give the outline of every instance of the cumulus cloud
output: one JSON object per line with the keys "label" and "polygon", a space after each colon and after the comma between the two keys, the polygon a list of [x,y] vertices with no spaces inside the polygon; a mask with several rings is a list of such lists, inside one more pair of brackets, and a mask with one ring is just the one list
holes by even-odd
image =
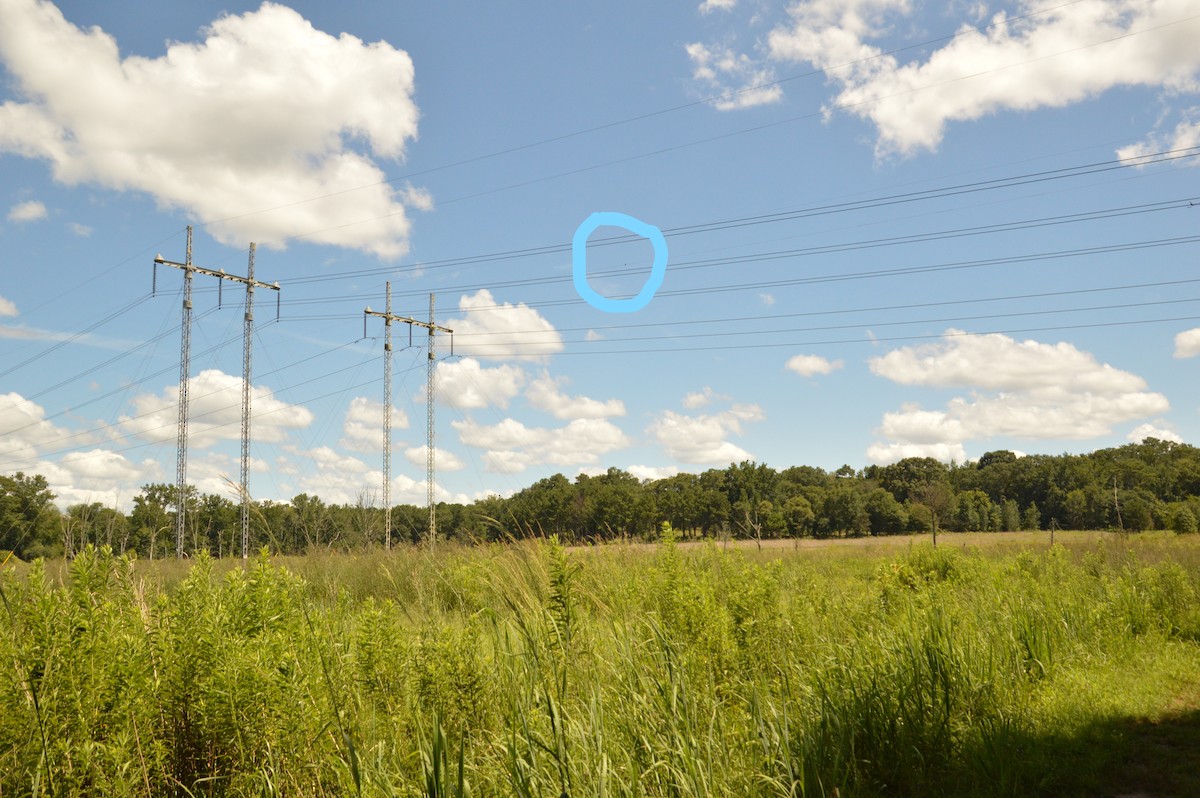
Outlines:
{"label": "cumulus cloud", "polygon": [[535,408],[550,413],[556,418],[563,420],[586,418],[605,418],[615,416],[624,416],[626,411],[623,401],[616,398],[602,401],[582,396],[571,396],[560,390],[559,385],[565,382],[565,378],[553,378],[544,372],[541,376],[532,383],[526,392],[526,397]]}
{"label": "cumulus cloud", "polygon": [[[189,379],[189,441],[192,446],[201,447],[209,446],[221,440],[240,439],[242,379],[210,368]],[[169,386],[158,395],[144,394],[133,398],[134,415],[120,417],[119,426],[125,434],[133,434],[148,440],[163,442],[176,440],[179,393],[178,386]],[[277,400],[270,389],[263,386],[251,386],[252,429],[255,440],[266,442],[278,442],[285,439],[289,430],[306,428],[313,422],[313,414],[306,408]]]}
{"label": "cumulus cloud", "polygon": [[255,11],[219,17],[203,33],[203,41],[171,43],[160,57],[121,56],[116,39],[97,27],[84,30],[67,21],[56,6],[39,0],[0,0],[0,55],[22,100],[0,104],[0,151],[48,161],[56,180],[67,185],[87,184],[148,193],[163,207],[180,209],[193,219],[208,221],[208,231],[224,243],[241,246],[251,239],[277,247],[290,236],[394,258],[407,252],[410,223],[405,204],[421,207],[422,202],[392,185],[372,158],[400,159],[417,132],[413,63],[407,53],[385,42],[368,44],[346,32],[337,37],[319,30],[291,8],[268,2]]}
{"label": "cumulus cloud", "polygon": [[445,326],[454,330],[455,348],[457,354],[495,360],[510,359],[540,361],[563,349],[562,337],[550,322],[525,304],[497,303],[490,291],[481,288],[476,294],[464,295],[459,302],[459,308],[466,316],[445,322]]}
{"label": "cumulus cloud", "polygon": [[3,469],[4,473],[31,468],[37,454],[47,446],[65,438],[67,433],[46,419],[43,407],[15,392],[0,394],[0,459],[5,465]]}
{"label": "cumulus cloud", "polygon": [[1018,2],[1013,19],[1004,11],[996,13],[985,31],[963,25],[955,38],[923,59],[904,64],[871,42],[903,23],[911,8],[909,0],[820,0],[792,5],[790,22],[773,30],[768,39],[772,57],[781,61],[808,62],[823,70],[841,90],[825,110],[844,109],[874,123],[878,130],[877,155],[911,155],[921,150],[937,150],[949,122],[974,120],[995,112],[1066,106],[1117,87],[1150,86],[1176,92],[1200,90],[1200,50],[1195,47],[1200,28],[1192,0],[1081,0],[1026,17],[1042,8],[1031,0]]}
{"label": "cumulus cloud", "polygon": [[[466,465],[461,459],[454,454],[439,447],[434,447],[436,471],[456,471],[464,469]],[[404,453],[408,462],[415,466],[423,468],[427,467],[427,444],[406,449]]]}
{"label": "cumulus cloud", "polygon": [[716,400],[724,400],[728,398],[716,393],[711,387],[705,386],[701,391],[687,393],[682,401],[682,405],[687,409],[697,409],[707,405]]}
{"label": "cumulus cloud", "polygon": [[1145,439],[1150,438],[1176,443],[1183,443],[1183,439],[1178,434],[1164,426],[1166,422],[1161,419],[1157,419],[1152,423],[1144,423],[1136,427],[1128,434],[1127,439],[1135,443],[1142,443]]}
{"label": "cumulus cloud", "polygon": [[80,237],[86,237],[90,236],[94,229],[89,226],[75,222],[71,222],[68,226],[71,232]]}
{"label": "cumulus cloud", "polygon": [[715,10],[720,10],[727,11],[732,9],[737,5],[737,0],[704,0],[699,7],[700,14],[708,14]]}
{"label": "cumulus cloud", "polygon": [[1086,439],[1110,434],[1115,424],[1166,412],[1170,404],[1162,394],[1148,391],[1142,377],[1098,362],[1093,355],[1064,342],[1049,344],[1030,340],[1018,341],[1001,334],[970,336],[951,329],[943,341],[898,349],[868,361],[873,373],[902,385],[970,389],[970,397],[953,397],[942,410],[928,410],[912,402],[884,415],[878,433],[896,443],[875,443],[867,453],[874,463],[892,460],[898,452],[922,450],[944,459],[961,456],[963,442],[999,436],[1039,439]]}
{"label": "cumulus cloud", "polygon": [[679,473],[678,467],[674,466],[667,466],[657,467],[641,465],[630,465],[626,470],[631,474],[641,480],[658,480],[673,476]]}
{"label": "cumulus cloud", "polygon": [[629,438],[608,419],[590,418],[578,418],[559,428],[529,427],[512,418],[507,418],[494,425],[482,425],[470,419],[453,421],[452,425],[458,431],[460,440],[464,445],[485,450],[481,456],[487,470],[502,473],[517,473],[532,465],[547,464],[562,466],[597,464],[601,455],[629,446]]}
{"label": "cumulus cloud", "polygon": [[752,454],[726,439],[731,434],[741,435],[744,423],[762,421],[766,417],[757,405],[735,404],[728,409],[710,414],[690,416],[666,410],[646,429],[664,449],[669,457],[680,462],[691,464],[724,465],[753,458]]}
{"label": "cumulus cloud", "polygon": [[[340,453],[329,447],[317,447],[311,450],[289,449],[289,458],[279,464],[283,468],[290,468],[293,460],[303,461],[304,468],[294,468],[295,492],[302,492],[319,497],[327,504],[357,504],[361,499],[369,505],[376,505],[381,495],[382,471],[373,467],[356,457]],[[425,506],[427,481],[414,479],[402,474],[392,477],[390,488],[391,498],[395,504],[409,504]],[[435,481],[434,486],[434,501],[457,502],[463,503],[471,501],[471,497],[461,493],[453,493]]]}
{"label": "cumulus cloud", "polygon": [[[1144,165],[1163,159],[1183,155],[1185,151],[1200,147],[1200,107],[1194,107],[1185,112],[1186,119],[1178,123],[1172,132],[1166,136],[1153,134],[1143,141],[1117,149],[1117,157],[1124,161]],[[1193,166],[1200,164],[1200,159],[1192,157],[1181,162]]]}
{"label": "cumulus cloud", "polygon": [[1200,328],[1195,328],[1177,334],[1174,339],[1175,350],[1174,351],[1174,357],[1179,359],[1188,358],[1200,355]]}
{"label": "cumulus cloud", "polygon": [[722,95],[712,101],[712,105],[719,110],[731,110],[751,107],[778,102],[783,97],[780,85],[763,85],[774,82],[774,75],[771,68],[745,54],[738,54],[729,47],[708,45],[697,42],[686,45],[685,50],[693,66],[693,79],[708,91],[713,91]]}
{"label": "cumulus cloud", "polygon": [[840,360],[830,361],[822,356],[798,354],[792,357],[786,362],[786,368],[804,377],[829,374],[844,367],[844,361]]}
{"label": "cumulus cloud", "polygon": [[47,215],[47,210],[44,204],[38,201],[26,201],[13,206],[7,216],[8,221],[23,222],[29,222],[44,219]]}
{"label": "cumulus cloud", "polygon": [[526,376],[521,368],[506,363],[493,368],[483,367],[474,357],[455,361],[442,361],[437,364],[437,398],[449,406],[461,409],[476,409],[491,406],[506,408],[513,397],[519,393]]}
{"label": "cumulus cloud", "polygon": [[[381,452],[383,441],[383,426],[384,404],[364,397],[354,397],[348,407],[343,425],[343,430],[339,445],[349,450],[363,452]],[[409,425],[409,420],[405,412],[394,405],[392,409],[391,423],[393,428],[407,429]]]}
{"label": "cumulus cloud", "polygon": [[961,444],[935,443],[875,443],[868,447],[867,457],[870,462],[879,465],[886,465],[911,457],[930,457],[943,462],[966,462],[967,458],[965,450]]}
{"label": "cumulus cloud", "polygon": [[340,453],[329,447],[320,446],[309,450],[290,449],[291,454],[313,467],[296,469],[296,492],[318,496],[327,504],[353,504],[360,495],[371,495],[373,491],[378,493],[382,480],[382,471],[373,468],[357,457]]}
{"label": "cumulus cloud", "polygon": [[0,296],[0,316],[13,317],[19,315],[18,309],[14,303],[2,296]]}
{"label": "cumulus cloud", "polygon": [[122,454],[102,449],[81,452],[69,452],[54,462],[38,463],[37,472],[45,477],[51,489],[56,495],[56,503],[63,508],[73,504],[98,502],[107,506],[129,511],[138,485],[162,480],[163,476],[160,465],[153,460],[131,461]]}

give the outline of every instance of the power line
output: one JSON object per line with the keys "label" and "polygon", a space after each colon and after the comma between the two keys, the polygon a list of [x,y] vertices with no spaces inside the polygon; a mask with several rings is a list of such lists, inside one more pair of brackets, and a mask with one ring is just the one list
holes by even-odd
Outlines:
{"label": "power line", "polygon": [[[1200,235],[1115,244],[964,261],[952,261],[933,264],[830,274],[753,282],[747,281],[722,285],[658,291],[656,299],[702,294],[838,282],[885,277],[894,277],[1072,258],[1192,244],[1200,242]],[[491,288],[570,282],[570,278],[555,276],[485,286]],[[526,307],[532,309],[574,304],[580,300],[573,298],[522,303]],[[347,313],[290,317],[294,321],[307,320],[349,318]],[[708,261],[672,265],[673,270],[712,265],[729,265],[738,261],[724,261],[714,264]],[[609,276],[638,272],[644,270],[630,269],[598,272],[596,276]],[[472,311],[504,310],[505,305],[472,306]],[[444,290],[471,291],[484,286],[460,286]],[[819,253],[791,251],[790,257]],[[751,256],[745,262],[771,258]],[[544,332],[544,330],[526,331],[505,331],[511,333]],[[848,246],[840,251],[849,251],[855,247]],[[472,333],[460,333],[468,337]]]}
{"label": "power line", "polygon": [[[1138,164],[1117,160],[1108,160],[1075,166],[1027,173],[1006,178],[998,178],[859,200],[810,206],[784,211],[663,228],[664,234],[670,236],[690,235],[825,216],[835,214],[940,199],[1133,168]],[[341,272],[289,280],[291,286],[386,273],[409,272],[469,266],[569,252],[572,245],[563,243],[448,258],[397,268],[392,266]],[[1157,163],[1200,157],[1200,146],[1158,152],[1153,155],[1160,158]],[[589,249],[635,242],[639,239],[633,233],[594,239],[588,242]],[[400,295],[421,293],[415,290]],[[1195,197],[1179,200],[1185,202]]]}
{"label": "power line", "polygon": [[700,107],[748,93],[785,84],[797,80],[838,71],[889,57],[896,54],[956,39],[969,33],[982,33],[1001,25],[1008,26],[1017,21],[1043,15],[1077,4],[1084,0],[1072,0],[1055,6],[1035,10],[1025,14],[1006,17],[1002,23],[994,22],[972,27],[961,27],[953,33],[906,45],[822,69],[815,69],[731,91],[588,127],[448,163],[387,178],[383,180],[326,193],[270,207],[201,222],[204,227],[283,209],[423,176],[504,156],[689,109]]}
{"label": "power line", "polygon": [[[1161,323],[1190,322],[1200,320],[1200,316],[1179,316],[1162,318],[1034,327],[966,332],[903,335],[887,337],[854,338],[831,340],[817,340],[728,345],[645,349],[583,350],[555,352],[556,356],[674,353],[685,352],[743,350],[770,348],[856,344],[895,341],[905,341],[977,336],[1116,327]],[[480,357],[521,355],[510,350],[491,352],[476,352]]]}

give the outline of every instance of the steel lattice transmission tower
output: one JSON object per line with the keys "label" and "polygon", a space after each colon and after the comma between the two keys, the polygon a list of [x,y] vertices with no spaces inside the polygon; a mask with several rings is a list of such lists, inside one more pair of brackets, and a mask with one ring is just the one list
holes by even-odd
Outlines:
{"label": "steel lattice transmission tower", "polygon": [[453,330],[434,324],[434,295],[430,293],[430,318],[427,323],[410,317],[395,316],[391,311],[391,290],[389,281],[386,285],[386,312],[373,311],[369,306],[364,309],[364,338],[366,334],[366,317],[373,316],[383,318],[385,322],[385,342],[383,436],[383,497],[385,508],[385,546],[391,548],[391,421],[392,365],[391,322],[408,323],[411,343],[412,326],[419,326],[427,329],[429,342],[427,374],[427,499],[430,516],[430,544],[434,541],[436,533],[436,522],[433,484],[435,467],[434,446],[434,413],[433,409],[435,366],[434,338],[437,331],[453,335]]}
{"label": "steel lattice transmission tower", "polygon": [[241,552],[243,560],[248,559],[249,539],[250,497],[248,489],[248,474],[250,454],[252,379],[252,354],[254,291],[255,287],[267,288],[277,292],[280,290],[278,282],[272,284],[262,283],[255,280],[254,275],[256,244],[252,242],[249,249],[248,273],[245,279],[223,275],[230,279],[246,284],[244,327],[241,438],[240,484],[241,512]]}
{"label": "steel lattice transmission tower", "polygon": [[[190,350],[190,339],[192,319],[192,276],[196,268],[192,263],[193,228],[189,225],[186,229],[186,251],[184,264],[164,260],[161,255],[156,256],[153,263],[168,265],[182,269],[184,273],[181,334],[180,378],[178,397],[177,462],[176,485],[176,557],[181,558],[183,554],[186,506],[186,491]],[[156,291],[157,273],[155,268],[152,284],[152,294]]]}
{"label": "steel lattice transmission tower", "polygon": [[[160,254],[154,258],[155,267],[160,264],[180,269],[184,272],[177,444],[176,529],[176,557],[183,557],[186,508],[190,364],[190,344],[192,317],[192,276],[196,273],[245,284],[247,288],[244,351],[244,372],[242,396],[242,439],[241,462],[242,526],[242,556],[247,557],[248,533],[248,496],[247,483],[249,452],[249,410],[253,293],[255,286],[280,291],[279,283],[269,284],[255,281],[253,277],[255,244],[250,244],[249,276],[243,277],[228,274],[222,270],[213,270],[195,266],[192,262],[192,248],[193,230],[190,224],[187,228],[186,258],[183,263],[167,261]],[[155,270],[151,293],[156,293],[157,274]]]}
{"label": "steel lattice transmission tower", "polygon": [[436,373],[435,350],[435,333],[437,329],[434,313],[435,295],[430,292],[429,303],[427,378],[427,501],[429,512],[429,542],[432,549],[436,539],[436,519],[434,489],[435,461],[435,377]]}

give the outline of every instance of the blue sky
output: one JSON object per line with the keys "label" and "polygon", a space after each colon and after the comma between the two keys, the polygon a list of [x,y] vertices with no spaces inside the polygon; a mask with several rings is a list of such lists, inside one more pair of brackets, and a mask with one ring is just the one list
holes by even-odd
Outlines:
{"label": "blue sky", "polygon": [[[251,494],[276,501],[312,492],[331,502],[380,501],[382,478],[383,323],[362,310],[381,310],[390,279],[395,313],[425,318],[435,292],[438,322],[456,333],[438,341],[437,496],[455,501],[515,491],[548,474],[623,468],[647,478],[753,459],[773,465],[861,466],[926,455],[962,462],[994,449],[1055,453],[1119,445],[1148,435],[1195,444],[1200,437],[1196,373],[1200,344],[1200,12],[1191,0],[923,4],[906,0],[710,0],[691,4],[258,3],[95,3],[0,0],[0,473],[42,472],[65,504],[89,500],[125,507],[145,482],[174,482],[182,273],[152,266],[155,255],[181,262],[191,223],[196,265],[245,275],[250,241],[257,243],[256,278],[281,285],[278,321],[273,291],[257,291]],[[238,477],[243,291],[201,276],[194,282],[189,482],[227,496]],[[663,286],[643,310],[615,315],[588,305],[572,287],[571,236],[592,212],[622,212],[662,229],[670,254]],[[395,326],[392,499],[424,502],[424,335]],[[589,285],[610,299],[638,293],[653,259],[649,242],[602,226],[588,251]]]}

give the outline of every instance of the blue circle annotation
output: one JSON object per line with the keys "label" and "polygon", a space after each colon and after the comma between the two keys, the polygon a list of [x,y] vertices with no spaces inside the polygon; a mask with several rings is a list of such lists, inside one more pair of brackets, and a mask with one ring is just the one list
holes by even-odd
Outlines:
{"label": "blue circle annotation", "polygon": [[[617,212],[594,212],[576,229],[572,242],[573,278],[575,289],[582,299],[599,310],[610,313],[627,313],[639,311],[648,304],[664,280],[668,257],[667,243],[660,229],[629,215]],[[590,234],[602,226],[620,227],[650,241],[654,254],[650,275],[639,293],[628,299],[611,299],[596,292],[588,283],[586,246]]]}

